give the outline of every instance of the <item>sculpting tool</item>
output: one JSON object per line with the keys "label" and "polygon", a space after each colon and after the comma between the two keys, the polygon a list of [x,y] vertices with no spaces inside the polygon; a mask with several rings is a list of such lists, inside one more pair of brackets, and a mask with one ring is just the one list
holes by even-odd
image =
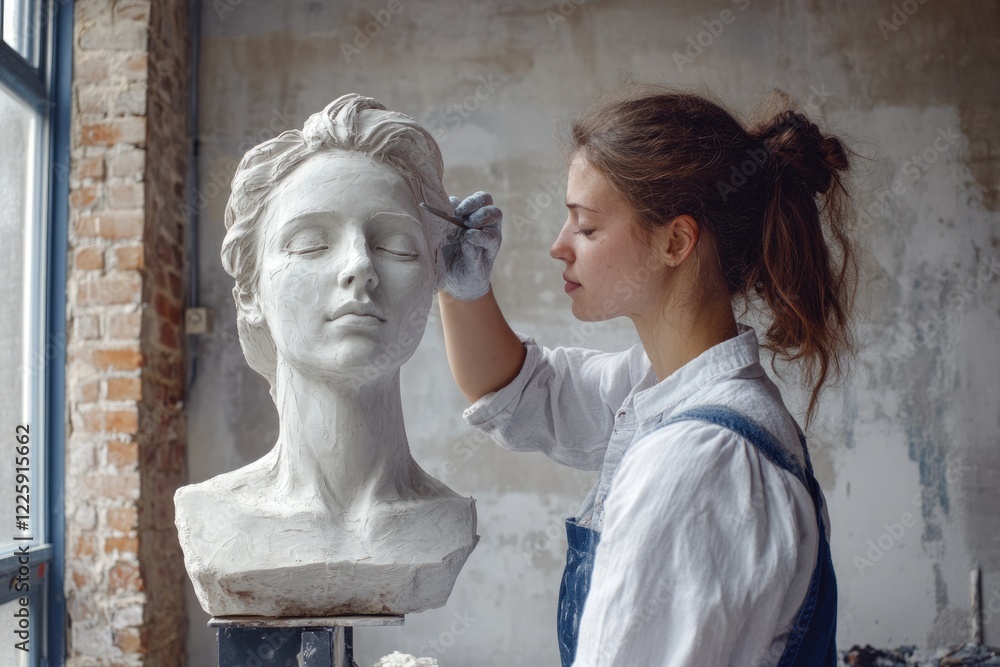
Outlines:
{"label": "sculpting tool", "polygon": [[476,229],[473,227],[469,227],[460,219],[441,210],[422,202],[418,205],[424,209],[435,215],[448,221],[464,229]]}

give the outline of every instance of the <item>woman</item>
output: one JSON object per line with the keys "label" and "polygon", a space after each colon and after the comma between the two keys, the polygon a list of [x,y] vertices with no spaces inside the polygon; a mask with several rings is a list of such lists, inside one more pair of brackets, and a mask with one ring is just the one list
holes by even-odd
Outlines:
{"label": "woman", "polygon": [[601,474],[576,516],[566,521],[569,550],[559,598],[558,631],[563,666],[835,665],[836,583],[829,552],[829,521],[801,431],[759,362],[757,333],[734,317],[733,301],[763,304],[773,319],[765,334],[765,347],[788,359],[800,361],[811,388],[807,425],[825,381],[840,373],[840,358],[852,348],[848,328],[856,269],[847,235],[842,174],[849,168],[843,144],[791,109],[746,129],[719,105],[695,95],[646,90],[590,111],[573,125],[566,203],[569,215],[549,254],[566,265],[563,277],[575,317],[589,322],[629,316],[642,343],[620,354],[565,347],[547,349],[509,328],[489,288],[489,273],[500,239],[500,212],[483,192],[457,203],[456,213],[478,229],[451,237],[448,284],[439,296],[449,362],[458,387],[472,403],[464,417],[509,449],[541,451],[560,463]]}
{"label": "woman", "polygon": [[302,131],[289,131],[248,151],[237,170],[227,211],[222,257],[226,271],[235,278],[234,296],[241,344],[250,365],[267,379],[280,417],[276,446],[266,456],[239,469],[178,490],[175,499],[178,529],[187,567],[202,606],[212,615],[306,616],[408,613],[444,605],[463,563],[477,542],[474,500],[460,496],[421,469],[409,453],[400,400],[399,368],[413,353],[423,335],[433,295],[446,276],[440,251],[446,223],[424,213],[418,204],[424,201],[445,205],[440,152],[432,137],[409,117],[388,110],[372,98],[346,94],[309,118]]}

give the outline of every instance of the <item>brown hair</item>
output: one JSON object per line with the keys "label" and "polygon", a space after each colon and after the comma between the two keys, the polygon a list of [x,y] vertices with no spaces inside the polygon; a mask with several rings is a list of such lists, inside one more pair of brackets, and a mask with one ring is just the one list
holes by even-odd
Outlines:
{"label": "brown hair", "polygon": [[857,265],[849,237],[850,220],[842,174],[848,170],[848,150],[838,137],[826,135],[803,114],[790,108],[785,94],[774,90],[772,99],[782,99],[784,109],[746,127],[720,105],[698,95],[646,87],[593,108],[572,125],[572,149],[586,159],[633,209],[640,228],[647,236],[683,213],[691,215],[714,242],[723,279],[732,298],[744,298],[744,315],[755,297],[764,302],[773,318],[762,343],[776,358],[804,361],[804,380],[812,388],[805,421],[808,426],[824,384],[842,375],[841,356],[854,348],[848,325],[857,286]]}

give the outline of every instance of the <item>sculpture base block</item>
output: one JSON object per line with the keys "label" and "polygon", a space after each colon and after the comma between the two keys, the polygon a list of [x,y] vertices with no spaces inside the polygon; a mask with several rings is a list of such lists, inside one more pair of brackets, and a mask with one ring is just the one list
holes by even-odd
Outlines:
{"label": "sculpture base block", "polygon": [[320,563],[292,566],[275,565],[271,568],[225,573],[199,571],[189,563],[189,572],[202,607],[214,616],[252,615],[267,618],[306,617],[337,617],[355,614],[370,615],[400,615],[440,607],[446,603],[459,571],[478,540],[476,535],[472,543],[437,562],[404,564]]}
{"label": "sculpture base block", "polygon": [[219,649],[219,667],[357,667],[353,660],[353,628],[361,626],[378,626],[403,625],[404,617],[400,615],[379,616],[356,615],[327,617],[272,618],[253,616],[212,617],[208,626],[217,628]]}

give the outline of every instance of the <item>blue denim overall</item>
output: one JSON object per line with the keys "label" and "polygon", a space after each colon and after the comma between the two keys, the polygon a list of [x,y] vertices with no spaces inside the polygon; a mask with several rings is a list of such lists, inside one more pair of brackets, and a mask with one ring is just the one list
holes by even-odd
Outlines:
{"label": "blue denim overall", "polygon": [[[822,516],[822,499],[819,487],[814,477],[804,435],[799,430],[799,438],[805,457],[806,471],[779,445],[767,430],[738,411],[722,405],[705,405],[689,409],[656,426],[654,430],[683,419],[696,419],[716,424],[736,432],[748,440],[772,463],[796,475],[807,487],[813,499],[819,530],[819,543],[817,560],[806,595],[777,667],[824,667],[837,665],[835,641],[836,629],[837,595],[836,580]],[[567,560],[560,589],[558,608],[558,636],[562,667],[572,667],[578,641],[579,622],[590,586],[596,550],[601,534],[592,528],[578,524],[574,516],[566,520],[568,544]]]}

